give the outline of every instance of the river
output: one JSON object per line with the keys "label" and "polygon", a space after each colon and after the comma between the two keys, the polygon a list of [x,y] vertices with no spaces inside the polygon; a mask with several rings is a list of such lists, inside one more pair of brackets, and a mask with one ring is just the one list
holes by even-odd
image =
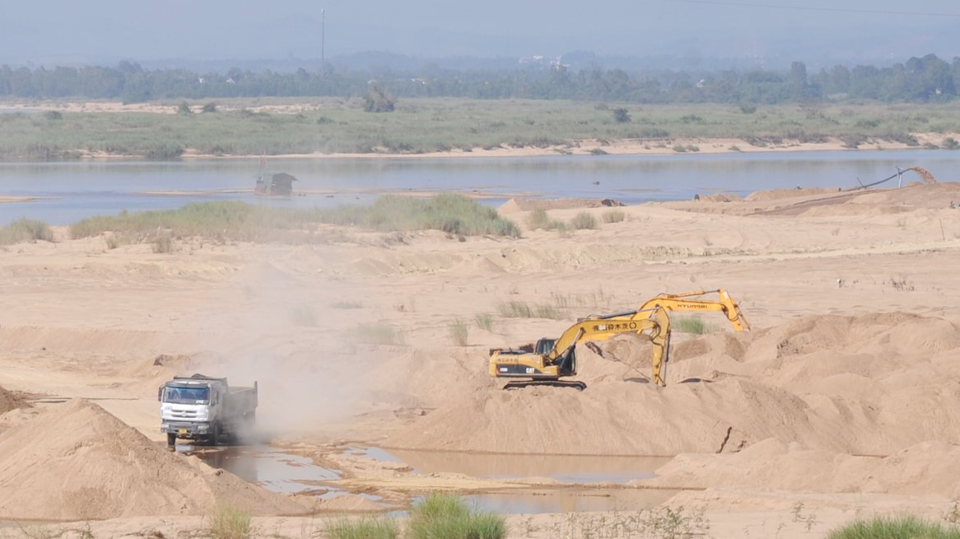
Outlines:
{"label": "river", "polygon": [[[484,204],[497,205],[514,196],[612,198],[628,204],[692,198],[696,194],[728,192],[744,195],[759,189],[806,187],[851,187],[895,175],[897,167],[922,166],[944,181],[960,178],[960,152],[942,150],[860,151],[828,152],[689,154],[646,156],[556,156],[517,158],[410,158],[279,159],[268,162],[267,172],[288,172],[299,179],[294,189],[303,195],[286,198],[257,197],[251,192],[259,171],[256,159],[166,162],[160,163],[126,161],[0,164],[0,196],[38,197],[31,201],[0,204],[0,225],[25,217],[63,226],[94,215],[114,215],[122,211],[174,209],[191,202],[230,199],[287,207],[326,207],[351,203],[370,203],[379,193],[456,191],[481,196]],[[905,174],[905,180],[918,180],[914,173]]]}

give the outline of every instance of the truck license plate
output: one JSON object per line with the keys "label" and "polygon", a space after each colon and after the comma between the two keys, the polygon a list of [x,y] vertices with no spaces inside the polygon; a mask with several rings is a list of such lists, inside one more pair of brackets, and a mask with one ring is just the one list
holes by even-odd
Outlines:
{"label": "truck license plate", "polygon": [[179,429],[179,434],[187,434],[187,429]]}

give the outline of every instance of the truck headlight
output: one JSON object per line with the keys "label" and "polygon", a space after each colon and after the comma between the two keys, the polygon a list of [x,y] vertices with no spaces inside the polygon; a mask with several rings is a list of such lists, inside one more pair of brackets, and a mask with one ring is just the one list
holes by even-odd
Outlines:
{"label": "truck headlight", "polygon": [[208,425],[204,424],[198,426],[198,431],[201,432],[206,432],[208,429]]}
{"label": "truck headlight", "polygon": [[163,422],[161,426],[161,430],[165,431],[165,430],[169,429],[170,426],[169,423],[165,422]]}

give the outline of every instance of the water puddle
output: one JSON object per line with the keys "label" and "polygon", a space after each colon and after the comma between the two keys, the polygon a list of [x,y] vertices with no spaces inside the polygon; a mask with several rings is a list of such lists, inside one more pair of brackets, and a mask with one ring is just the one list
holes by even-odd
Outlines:
{"label": "water puddle", "polygon": [[[507,514],[522,514],[609,511],[634,511],[655,507],[673,496],[677,491],[592,486],[588,483],[619,483],[652,477],[656,469],[670,458],[514,455],[385,450],[375,447],[350,447],[346,453],[385,462],[404,463],[420,474],[445,473],[459,473],[475,477],[502,478],[552,478],[563,483],[584,485],[555,488],[535,487],[514,490],[463,494],[462,498],[475,509]],[[346,495],[345,491],[328,483],[342,478],[339,471],[316,465],[310,458],[290,454],[270,446],[224,447],[213,448],[177,445],[177,451],[194,455],[213,467],[222,469],[273,492],[312,495],[324,500]],[[362,497],[383,504],[383,497],[362,492]]]}
{"label": "water puddle", "polygon": [[476,477],[499,478],[507,479],[533,477],[550,478],[565,484],[604,483],[622,484],[629,481],[653,478],[656,469],[670,461],[669,457],[568,456],[544,455],[475,454],[447,452],[386,450],[377,447],[349,448],[347,453],[386,462],[402,462],[413,468],[414,472],[422,474],[441,473],[458,473]]}
{"label": "water puddle", "polygon": [[339,472],[316,465],[310,458],[289,454],[269,446],[255,446],[212,448],[195,448],[189,445],[183,446],[177,445],[177,451],[194,454],[210,466],[225,470],[249,482],[257,484],[270,491],[282,493],[314,493],[324,499],[346,494],[344,492],[325,485],[325,482],[341,479]]}

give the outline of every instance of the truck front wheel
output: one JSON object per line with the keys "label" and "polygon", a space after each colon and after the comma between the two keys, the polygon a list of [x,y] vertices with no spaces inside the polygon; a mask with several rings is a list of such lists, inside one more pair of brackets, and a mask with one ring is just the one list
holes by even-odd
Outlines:
{"label": "truck front wheel", "polygon": [[219,422],[214,422],[211,433],[210,438],[210,445],[217,446],[220,440],[221,430]]}
{"label": "truck front wheel", "polygon": [[169,449],[173,449],[175,448],[176,440],[177,437],[175,433],[167,433],[167,445]]}

